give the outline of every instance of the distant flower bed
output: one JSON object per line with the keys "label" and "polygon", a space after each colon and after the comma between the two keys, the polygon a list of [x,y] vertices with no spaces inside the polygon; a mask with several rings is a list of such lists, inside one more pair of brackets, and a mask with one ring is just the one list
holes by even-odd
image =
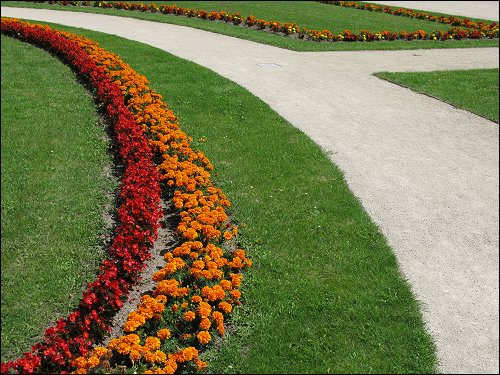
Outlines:
{"label": "distant flower bed", "polygon": [[[97,286],[108,293],[102,297],[96,292],[86,292],[80,304],[88,315],[76,312],[58,323],[57,327],[48,329],[44,343],[35,345],[32,352],[17,361],[2,364],[2,371],[57,373],[118,372],[125,366],[139,373],[172,373],[182,371],[193,372],[208,365],[198,358],[199,350],[210,344],[214,335],[224,335],[225,321],[235,306],[240,304],[241,293],[238,289],[242,281],[241,269],[252,265],[244,251],[232,245],[238,229],[228,221],[226,210],[230,204],[223,192],[214,186],[210,178],[211,164],[204,154],[190,149],[190,139],[178,126],[176,116],[167,108],[160,95],[149,88],[147,79],[134,71],[117,56],[104,50],[94,41],[72,34],[53,30],[48,27],[10,19],[2,19],[2,32],[54,52],[70,65],[96,89],[98,98],[107,98],[102,103],[110,118],[118,123],[124,122],[131,128],[116,136],[123,146],[121,153],[129,165],[139,168],[144,164],[138,156],[157,160],[157,168],[149,167],[150,178],[141,180],[148,186],[134,192],[134,198],[155,201],[131,206],[131,212],[123,212],[119,219],[132,226],[131,230],[114,240],[125,247],[119,255],[124,261],[106,261],[121,278],[111,276]],[[142,265],[134,257],[143,260],[148,257],[140,252],[156,238],[157,222],[161,214],[159,208],[159,184],[164,195],[171,198],[179,219],[176,231],[178,246],[165,254],[165,266],[152,276],[157,285],[152,295],[144,295],[135,311],[129,314],[122,337],[111,340],[107,347],[95,347],[102,339],[112,313],[121,306],[124,292],[108,295],[116,288],[128,287],[131,272]],[[144,232],[135,216],[149,218],[155,222],[151,230]],[[133,142],[142,142],[141,151],[136,155]]]}
{"label": "distant flower bed", "polygon": [[314,30],[299,26],[295,23],[273,21],[256,18],[252,15],[245,17],[238,12],[229,14],[223,11],[208,11],[200,9],[195,10],[174,5],[157,5],[153,3],[108,2],[104,1],[34,1],[41,3],[57,4],[67,6],[89,6],[101,8],[109,8],[132,11],[138,11],[197,18],[251,28],[309,41],[322,42],[364,42],[406,40],[428,40],[439,41],[469,39],[498,38],[499,30],[497,22],[489,24],[482,22],[474,23],[467,19],[462,19],[455,17],[437,17],[403,8],[393,10],[392,8],[354,2],[334,1],[322,1],[320,2],[359,9],[384,12],[396,15],[400,15],[449,24],[454,26],[446,31],[438,30],[427,32],[423,30],[408,31],[382,31],[362,30],[357,34],[349,30],[345,30],[339,33],[333,33],[329,30]]}
{"label": "distant flower bed", "polygon": [[[489,30],[498,29],[498,25],[496,22],[488,23],[482,21],[478,22],[473,22],[466,18],[461,18],[454,16],[448,16],[450,17],[432,15],[425,12],[418,12],[412,9],[365,3],[361,3],[354,1],[324,1],[322,0],[318,3],[321,3],[370,11],[377,12],[381,12],[393,15],[419,19],[422,20],[447,24],[469,28],[477,29],[485,32]],[[418,2],[414,4],[418,6]]]}

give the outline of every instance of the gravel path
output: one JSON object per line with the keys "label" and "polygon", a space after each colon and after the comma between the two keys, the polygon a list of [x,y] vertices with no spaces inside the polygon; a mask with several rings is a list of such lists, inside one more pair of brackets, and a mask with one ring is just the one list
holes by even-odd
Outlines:
{"label": "gravel path", "polygon": [[471,68],[490,68],[499,66],[498,48],[386,51],[300,53],[185,27],[103,15],[1,7],[2,15],[57,23],[105,32],[146,43],[202,65],[240,84],[269,104],[278,113],[324,148],[333,160],[344,172],[347,183],[384,234],[396,254],[402,271],[422,305],[423,314],[437,345],[441,371],[447,373],[499,373],[499,230],[499,125],[431,98],[378,79],[371,74],[378,71],[424,71]]}

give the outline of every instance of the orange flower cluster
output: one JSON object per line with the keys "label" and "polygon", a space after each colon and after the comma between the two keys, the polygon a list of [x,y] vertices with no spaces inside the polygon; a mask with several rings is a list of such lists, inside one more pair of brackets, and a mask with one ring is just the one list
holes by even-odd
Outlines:
{"label": "orange flower cluster", "polygon": [[[156,165],[163,178],[163,187],[172,198],[173,206],[178,210],[180,221],[176,229],[180,244],[164,255],[165,265],[153,275],[153,279],[157,284],[152,296],[144,295],[136,310],[130,313],[124,327],[125,335],[110,342],[108,349],[114,363],[128,365],[136,363],[146,373],[172,373],[178,371],[193,371],[204,368],[207,364],[198,358],[198,349],[210,343],[214,332],[223,336],[225,315],[230,314],[234,305],[240,305],[241,292],[237,289],[242,281],[241,269],[252,266],[243,249],[232,249],[232,244],[238,228],[229,222],[226,210],[231,204],[222,191],[214,186],[210,178],[211,165],[204,153],[191,150],[189,137],[180,130],[176,117],[164,104],[161,96],[149,88],[147,79],[134,71],[117,56],[99,47],[97,43],[83,37],[64,32],[59,32],[65,37],[78,43],[98,65],[103,67],[114,82],[120,86],[128,108],[144,132],[156,159],[161,161]],[[95,350],[93,355],[87,358],[81,357],[73,361],[77,374],[102,365],[94,358]]]}
{"label": "orange flower cluster", "polygon": [[136,311],[130,313],[127,321],[124,326],[124,332],[134,332],[148,320],[154,318],[158,320],[161,319],[161,314],[165,308],[165,303],[168,299],[163,295],[157,296],[155,299],[148,295],[146,295],[141,298],[140,303]]}
{"label": "orange flower cluster", "polygon": [[256,27],[260,30],[264,30],[268,28],[272,31],[279,33],[280,32],[284,33],[288,35],[300,32],[300,27],[295,23],[283,23],[276,21],[267,21],[263,19],[259,19],[252,15],[249,15],[245,21],[245,25],[249,27]]}
{"label": "orange flower cluster", "polygon": [[223,207],[230,207],[230,203],[220,189],[211,186],[206,189],[207,195],[200,190],[196,190],[192,193],[184,193],[179,190],[175,191],[174,196],[172,200],[175,208],[179,209],[184,208],[181,214],[181,222],[177,228],[183,238],[187,240],[193,240],[197,239],[207,243],[213,240],[218,241],[222,235],[220,229],[227,220],[227,215]]}
{"label": "orange flower cluster", "polygon": [[86,374],[90,368],[93,368],[97,366],[101,363],[103,357],[108,354],[109,351],[108,348],[100,347],[95,347],[93,352],[88,358],[80,357],[75,360],[75,366],[79,369],[74,373],[81,374]]}
{"label": "orange flower cluster", "polygon": [[211,340],[211,336],[209,332],[207,331],[200,331],[197,336],[198,341],[202,344],[204,345],[208,344]]}
{"label": "orange flower cluster", "polygon": [[[114,351],[124,356],[128,356],[133,364],[141,360],[146,363],[152,365],[153,368],[145,370],[144,373],[149,374],[173,374],[178,368],[179,364],[197,359],[198,352],[196,348],[192,347],[186,348],[177,352],[168,354],[160,349],[163,341],[169,338],[169,334],[165,334],[168,330],[163,329],[157,333],[160,338],[149,336],[144,341],[144,345],[140,345],[141,340],[139,336],[135,334],[131,334],[117,339],[111,340],[108,346],[108,350],[112,353]],[[200,366],[204,365],[198,360]]]}
{"label": "orange flower cluster", "polygon": [[159,282],[163,280],[168,276],[173,274],[177,271],[183,269],[187,264],[181,259],[183,258],[175,257],[171,253],[167,253],[164,257],[166,263],[164,267],[155,273],[152,277],[154,281]]}

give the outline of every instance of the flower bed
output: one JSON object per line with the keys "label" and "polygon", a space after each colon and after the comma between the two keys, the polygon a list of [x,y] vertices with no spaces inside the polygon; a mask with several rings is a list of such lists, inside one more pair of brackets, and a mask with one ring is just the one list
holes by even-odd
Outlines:
{"label": "flower bed", "polygon": [[[162,101],[162,97],[149,88],[147,79],[134,71],[116,56],[102,49],[93,41],[73,34],[54,31],[47,27],[2,19],[2,31],[39,45],[46,46],[51,50],[72,48],[84,51],[100,73],[105,75],[109,85],[98,91],[102,95],[106,95],[105,89],[109,87],[115,97],[120,97],[126,108],[120,107],[120,113],[126,111],[146,136],[160,175],[162,192],[171,197],[180,217],[176,232],[180,244],[172,251],[165,254],[166,265],[152,277],[158,283],[153,294],[143,296],[137,309],[130,314],[124,327],[125,335],[110,342],[107,348],[97,347],[90,351],[90,345],[99,340],[89,340],[84,350],[70,351],[65,358],[65,365],[58,363],[59,372],[73,370],[77,373],[84,373],[99,367],[103,371],[110,372],[118,366],[133,366],[135,370],[145,373],[172,373],[176,371],[194,371],[205,367],[206,363],[198,359],[198,351],[210,343],[214,334],[224,335],[224,320],[231,312],[234,305],[240,304],[241,293],[238,289],[242,281],[241,269],[252,265],[244,250],[232,246],[238,229],[229,222],[225,210],[231,205],[222,191],[214,186],[210,179],[211,164],[203,153],[194,151],[190,147],[190,138],[180,130],[175,116]],[[12,369],[23,372],[50,368],[54,359],[34,347],[34,353],[27,353],[23,359],[2,366],[2,372]],[[125,238],[132,240],[136,233],[132,233]],[[54,40],[53,46],[44,39]],[[109,114],[116,117],[117,110]],[[86,295],[83,300],[94,299]]]}
{"label": "flower bed", "polygon": [[[48,1],[48,3],[69,6],[90,6],[102,8],[111,8],[132,11],[139,11],[197,18],[213,21],[223,22],[243,27],[247,27],[291,37],[296,37],[303,40],[321,42],[366,42],[404,40],[428,40],[439,41],[469,39],[498,38],[499,32],[498,24],[494,22],[490,24],[482,22],[474,23],[467,19],[461,19],[457,17],[437,17],[402,8],[394,10],[389,7],[383,7],[367,4],[359,4],[355,2],[333,1],[320,1],[326,3],[359,9],[384,12],[396,15],[400,15],[449,24],[454,26],[446,31],[438,30],[427,32],[423,30],[408,31],[378,31],[362,30],[356,34],[347,29],[335,35],[329,30],[316,30],[300,27],[295,23],[284,23],[256,18],[252,15],[245,17],[238,12],[230,14],[223,11],[216,11],[208,12],[202,9],[197,10],[170,5],[157,5],[153,3],[141,3],[94,1]],[[34,1],[42,3],[47,1]]]}
{"label": "flower bed", "polygon": [[177,233],[181,243],[171,252],[165,254],[166,265],[152,277],[158,283],[153,294],[144,296],[135,312],[130,313],[124,328],[127,335],[111,341],[107,348],[101,348],[90,358],[79,358],[76,363],[79,371],[88,371],[102,354],[112,355],[112,364],[136,365],[143,372],[156,370],[169,372],[182,369],[189,371],[202,368],[206,365],[197,357],[198,349],[210,343],[213,334],[223,335],[225,318],[239,302],[241,294],[238,288],[242,279],[240,269],[252,265],[242,249],[231,249],[230,244],[237,233],[237,228],[228,222],[225,209],[231,205],[220,189],[215,188],[210,179],[211,164],[203,153],[193,151],[189,145],[190,139],[180,129],[173,114],[162,101],[161,97],[147,86],[147,80],[133,70],[116,56],[100,49],[94,41],[66,33],[61,34],[78,42],[98,64],[105,67],[109,74],[120,87],[127,101],[128,107],[147,136],[149,143],[159,162],[158,168],[162,176],[164,189],[171,192],[174,206],[179,212],[180,222],[177,226]]}
{"label": "flower bed", "polygon": [[449,24],[453,26],[459,26],[476,29],[483,31],[491,30],[499,27],[498,24],[495,22],[489,24],[483,21],[473,22],[466,18],[461,18],[454,16],[448,16],[450,17],[432,15],[425,12],[418,12],[414,10],[405,8],[398,8],[389,6],[365,3],[361,3],[354,1],[332,1],[322,0],[318,3],[321,3],[352,8],[376,12],[381,12],[393,15],[419,19],[432,22],[436,22],[445,24]]}

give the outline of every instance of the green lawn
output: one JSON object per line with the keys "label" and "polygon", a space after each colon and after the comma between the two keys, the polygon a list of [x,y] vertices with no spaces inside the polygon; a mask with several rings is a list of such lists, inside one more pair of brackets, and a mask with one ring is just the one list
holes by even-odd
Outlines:
{"label": "green lawn", "polygon": [[[242,15],[247,16],[251,14],[259,18],[284,22],[295,22],[299,25],[312,29],[328,29],[335,33],[348,29],[357,34],[362,28],[374,31],[392,30],[397,31],[413,31],[419,29],[427,31],[448,29],[449,25],[390,15],[384,13],[372,12],[307,1],[218,1],[182,1],[170,2],[160,1],[155,4],[174,4],[195,9],[215,10],[231,12],[239,11]],[[466,40],[458,41],[452,40],[444,42],[434,41],[406,41],[354,43],[323,43],[306,41],[285,37],[247,28],[239,27],[221,22],[215,22],[206,20],[176,16],[110,9],[70,7],[55,5],[8,1],[3,1],[2,6],[9,6],[43,8],[98,13],[122,16],[188,26],[297,51],[381,50],[444,48],[498,47],[498,39],[490,40]]]}
{"label": "green lawn", "polygon": [[377,73],[376,76],[409,88],[415,91],[429,95],[445,101],[457,107],[462,108],[487,118],[495,122],[499,122],[499,69],[475,69],[473,70],[441,71],[429,72],[392,73],[386,72]]}
{"label": "green lawn", "polygon": [[102,216],[106,202],[105,193],[112,186],[102,176],[103,166],[109,162],[103,128],[98,123],[98,117],[92,99],[81,84],[76,82],[71,70],[46,52],[27,44],[1,35],[1,183],[2,187],[1,198],[1,360],[13,360],[29,349],[58,317],[65,316],[76,307],[86,283],[94,279],[98,263],[103,257],[98,236],[104,229]]}
{"label": "green lawn", "polygon": [[[215,166],[212,176],[233,203],[234,216],[240,228],[240,238],[256,265],[246,275],[243,291],[245,296],[244,305],[233,313],[234,333],[225,339],[218,351],[213,348],[204,355],[210,360],[210,371],[217,373],[427,373],[436,371],[436,358],[434,344],[424,328],[418,304],[399,272],[396,260],[384,238],[347,187],[342,174],[316,144],[243,88],[205,68],[140,43],[91,31],[84,31],[85,35],[97,41],[107,50],[117,53],[138,72],[145,75],[179,117],[181,126],[194,140],[193,147],[204,151]],[[76,31],[60,25],[60,29]]]}

